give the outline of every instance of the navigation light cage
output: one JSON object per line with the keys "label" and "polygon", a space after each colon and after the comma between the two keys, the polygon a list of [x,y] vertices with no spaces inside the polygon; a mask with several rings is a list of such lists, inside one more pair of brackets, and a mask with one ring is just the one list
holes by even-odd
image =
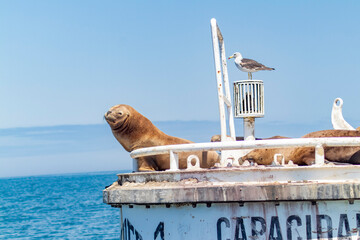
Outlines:
{"label": "navigation light cage", "polygon": [[235,107],[234,114],[235,118],[244,118],[253,117],[255,118],[264,117],[264,86],[262,80],[241,80],[234,82],[234,109]]}

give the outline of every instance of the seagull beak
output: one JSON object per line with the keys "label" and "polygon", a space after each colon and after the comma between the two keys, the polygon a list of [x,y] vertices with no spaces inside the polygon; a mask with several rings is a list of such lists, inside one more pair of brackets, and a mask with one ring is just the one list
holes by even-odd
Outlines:
{"label": "seagull beak", "polygon": [[231,56],[227,59],[230,59],[234,57],[235,56]]}

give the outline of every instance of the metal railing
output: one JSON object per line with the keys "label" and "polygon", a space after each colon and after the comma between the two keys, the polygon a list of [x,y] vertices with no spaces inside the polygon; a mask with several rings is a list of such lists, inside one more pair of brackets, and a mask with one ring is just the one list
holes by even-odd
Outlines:
{"label": "metal railing", "polygon": [[351,147],[356,146],[360,147],[360,137],[332,137],[328,138],[304,138],[282,139],[261,140],[247,141],[212,142],[210,143],[197,143],[173,145],[160,146],[138,149],[131,152],[130,155],[133,159],[141,157],[164,154],[170,154],[170,170],[179,170],[178,157],[178,153],[186,152],[205,151],[239,150],[240,149],[254,149],[277,148],[313,147],[315,148],[315,164],[320,166],[324,164],[325,155],[324,151],[324,147],[338,147],[347,146]]}

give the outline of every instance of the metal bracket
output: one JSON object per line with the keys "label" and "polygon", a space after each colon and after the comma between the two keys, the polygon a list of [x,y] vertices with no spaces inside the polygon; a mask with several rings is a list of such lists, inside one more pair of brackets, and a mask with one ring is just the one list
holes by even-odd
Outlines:
{"label": "metal bracket", "polygon": [[331,117],[332,124],[334,129],[343,130],[356,130],[348,123],[347,123],[343,117],[342,112],[343,100],[340,98],[336,98],[334,101],[332,110]]}
{"label": "metal bracket", "polygon": [[[200,161],[198,157],[199,156],[194,155],[190,155],[187,159],[187,170],[200,169]],[[195,159],[195,163],[193,166],[192,161],[194,159]]]}
{"label": "metal bracket", "polygon": [[178,154],[173,152],[174,151],[170,150],[170,169],[168,170],[173,171],[179,170],[179,161]]}

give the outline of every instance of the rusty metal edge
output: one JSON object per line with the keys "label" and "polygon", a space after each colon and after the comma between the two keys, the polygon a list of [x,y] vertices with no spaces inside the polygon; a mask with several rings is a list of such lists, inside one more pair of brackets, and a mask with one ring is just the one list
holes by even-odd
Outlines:
{"label": "rusty metal edge", "polygon": [[[151,181],[160,182],[164,181],[175,182],[190,178],[196,178],[200,181],[213,181],[222,182],[233,181],[242,174],[250,174],[254,177],[246,181],[260,181],[254,178],[256,172],[261,175],[256,175],[264,181],[265,174],[276,176],[280,176],[281,180],[277,181],[283,181],[285,180],[296,181],[293,175],[301,173],[301,179],[296,180],[316,180],[320,181],[324,180],[326,181],[330,179],[343,181],[350,180],[359,180],[360,182],[360,165],[327,165],[319,167],[320,166],[295,166],[291,167],[271,166],[267,166],[259,165],[261,166],[222,168],[208,169],[190,170],[168,171],[144,172],[139,172],[118,174],[118,183],[121,185],[127,182],[145,183]],[[289,176],[283,173],[291,173],[293,177],[289,178]],[[334,176],[339,176],[339,179],[334,179]],[[352,175],[348,174],[346,171],[352,172]],[[269,179],[269,181],[274,181],[274,179]]]}
{"label": "rusty metal edge", "polygon": [[308,201],[331,200],[356,200],[360,199],[360,182],[344,183],[295,183],[263,185],[245,185],[237,184],[229,186],[214,186],[196,187],[192,186],[187,187],[153,188],[146,187],[146,188],[135,189],[126,188],[119,186],[115,186],[110,189],[104,190],[104,202],[111,205],[122,204],[137,204],[142,205],[165,204],[190,203],[248,202],[277,201]]}

